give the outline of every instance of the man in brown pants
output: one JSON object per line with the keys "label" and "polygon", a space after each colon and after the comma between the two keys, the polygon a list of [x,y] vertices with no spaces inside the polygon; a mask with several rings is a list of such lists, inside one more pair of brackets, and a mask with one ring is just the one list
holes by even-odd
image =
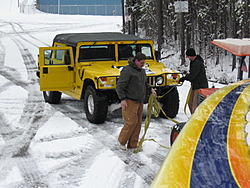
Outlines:
{"label": "man in brown pants", "polygon": [[145,65],[146,58],[145,54],[139,52],[135,57],[128,60],[128,65],[123,68],[120,75],[119,79],[117,83],[116,91],[120,100],[121,100],[122,114],[125,123],[120,133],[118,138],[118,142],[120,149],[126,150],[128,148],[137,148],[137,145],[141,128],[143,108],[143,104],[146,94],[146,90],[151,90],[152,95],[157,95],[154,89],[150,87],[147,82],[145,70],[141,68]]}

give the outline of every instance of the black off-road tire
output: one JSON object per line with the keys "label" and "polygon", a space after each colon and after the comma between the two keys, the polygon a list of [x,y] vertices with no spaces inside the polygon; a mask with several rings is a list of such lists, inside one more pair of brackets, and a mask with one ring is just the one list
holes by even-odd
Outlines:
{"label": "black off-road tire", "polygon": [[173,144],[180,132],[183,128],[185,124],[185,122],[181,122],[183,123],[179,123],[175,125],[172,129],[170,137],[170,143],[172,147]]}
{"label": "black off-road tire", "polygon": [[95,90],[92,86],[88,86],[86,89],[84,97],[84,108],[88,121],[92,123],[99,124],[105,122],[107,116],[108,110],[108,103],[107,96],[104,94]]}
{"label": "black off-road tire", "polygon": [[47,102],[51,104],[58,104],[60,102],[62,93],[57,91],[43,91],[43,95],[45,100],[45,102]]}
{"label": "black off-road tire", "polygon": [[166,116],[161,112],[159,115],[161,116],[159,117],[167,118],[165,117],[167,116],[171,118],[175,118],[178,113],[179,109],[179,95],[178,91],[176,87],[173,87],[169,93],[168,93],[158,101],[162,104],[162,108],[166,115]]}

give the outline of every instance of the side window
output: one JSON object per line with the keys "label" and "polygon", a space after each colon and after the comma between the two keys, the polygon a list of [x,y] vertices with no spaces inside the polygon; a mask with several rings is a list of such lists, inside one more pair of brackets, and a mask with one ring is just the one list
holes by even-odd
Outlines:
{"label": "side window", "polygon": [[44,64],[47,65],[66,65],[70,64],[69,51],[70,50],[45,50],[44,53],[44,62],[45,60]]}
{"label": "side window", "polygon": [[129,45],[125,44],[125,46],[123,43],[122,45],[118,45],[119,59],[120,60],[126,60],[131,57],[134,57],[136,54],[135,45]]}
{"label": "side window", "polygon": [[85,45],[80,47],[79,62],[94,61],[114,61],[115,59],[115,50],[114,45],[92,45]]}
{"label": "side window", "polygon": [[152,54],[152,50],[150,45],[146,44],[147,45],[141,45],[141,52],[145,54],[147,58],[148,59],[152,59],[153,58]]}
{"label": "side window", "polygon": [[63,59],[64,50],[56,50],[56,52],[55,59],[60,60],[62,61]]}
{"label": "side window", "polygon": [[51,51],[53,50],[46,50],[45,49],[44,54],[45,59],[49,59],[51,56]]}

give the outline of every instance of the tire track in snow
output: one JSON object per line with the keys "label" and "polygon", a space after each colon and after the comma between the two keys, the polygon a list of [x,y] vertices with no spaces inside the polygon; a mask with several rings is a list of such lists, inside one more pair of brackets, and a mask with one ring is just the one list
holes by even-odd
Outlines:
{"label": "tire track in snow", "polygon": [[[9,82],[10,83],[6,83],[7,86],[11,86],[13,84],[21,87],[26,90],[27,90],[28,84],[30,84],[24,81],[19,79],[15,74],[17,72],[15,69],[13,72],[13,69],[9,69],[5,67],[4,67],[0,69],[0,75],[1,75],[6,78]],[[0,88],[0,92],[6,89],[6,87],[2,86],[3,89]]]}
{"label": "tire track in snow", "polygon": [[[6,90],[6,88],[12,86],[13,84],[18,85],[24,88],[27,86],[27,83],[25,83],[22,81],[20,81],[20,77],[21,77],[19,73],[16,69],[4,66],[5,54],[5,49],[0,40],[0,75],[4,77],[6,77],[4,78],[10,81],[0,86],[0,93]],[[16,76],[13,76],[14,75]]]}
{"label": "tire track in snow", "polygon": [[47,182],[38,170],[37,170],[38,168],[35,160],[34,160],[28,156],[29,157],[23,157],[18,160],[18,164],[17,165],[19,168],[24,178],[24,183],[20,185],[19,186],[19,187],[36,188],[45,188],[49,187]]}
{"label": "tire track in snow", "polygon": [[[46,45],[44,46],[49,46],[49,44],[45,43],[39,39],[30,34],[29,31],[24,30],[24,29],[21,24],[12,22],[8,22],[6,23],[10,24],[14,32],[15,36],[17,36],[21,38],[21,39],[37,48],[41,47],[39,46],[41,44]],[[38,45],[29,40],[22,36],[25,35],[26,35],[35,40],[39,42],[39,44],[39,45]],[[16,30],[19,28],[22,30],[20,31]],[[15,27],[18,26],[18,28]]]}
{"label": "tire track in snow", "polygon": [[[46,187],[43,182],[43,178],[41,177],[41,173],[36,166],[36,162],[28,153],[29,146],[31,141],[34,137],[39,127],[43,125],[49,118],[49,116],[45,115],[45,103],[41,102],[38,102],[41,95],[40,91],[39,91],[34,87],[37,83],[37,78],[35,74],[36,67],[36,63],[32,55],[29,51],[22,43],[19,39],[15,37],[16,38],[12,38],[18,47],[22,56],[28,75],[28,79],[30,82],[26,89],[27,89],[28,93],[28,99],[23,110],[23,114],[21,115],[20,122],[26,124],[27,122],[27,127],[25,129],[22,140],[24,142],[21,144],[19,144],[19,151],[13,157],[20,157],[21,161],[19,166],[22,170],[22,174],[25,180],[25,184],[29,187],[38,187],[42,185]],[[27,158],[23,161],[23,157]],[[26,165],[29,163],[30,161],[30,165]]]}
{"label": "tire track in snow", "polygon": [[37,70],[37,67],[36,62],[33,57],[32,55],[22,42],[16,37],[12,37],[13,42],[14,41],[18,48],[24,61],[25,66],[28,74],[28,79],[33,82],[37,81],[38,80],[35,73],[35,70]]}
{"label": "tire track in snow", "polygon": [[[12,158],[16,159],[19,168],[23,177],[24,181],[24,187],[47,187],[47,185],[43,183],[44,181],[40,171],[35,167],[37,166],[35,160],[29,155],[28,151],[31,141],[36,134],[37,130],[48,120],[49,116],[45,115],[46,112],[45,107],[46,104],[41,100],[41,94],[38,90],[38,80],[35,73],[36,67],[36,63],[32,55],[29,51],[21,41],[22,37],[19,35],[10,38],[14,41],[20,52],[24,62],[28,76],[28,81],[27,83],[16,78],[14,72],[5,72],[1,68],[0,74],[14,84],[23,88],[28,91],[28,98],[23,109],[19,122],[24,125],[17,134],[14,130],[6,129],[7,125],[6,124],[1,124],[0,133],[4,135],[7,131],[9,136],[5,135],[4,137],[6,140],[5,144],[0,149],[2,155],[0,155],[1,164],[0,168],[2,169],[6,167],[4,161],[8,161]],[[10,135],[16,135],[13,139]],[[7,102],[16,102],[11,100]]]}
{"label": "tire track in snow", "polygon": [[4,66],[5,52],[5,48],[2,44],[0,40],[0,67],[3,67]]}
{"label": "tire track in snow", "polygon": [[[61,164],[57,166],[52,170],[50,172],[47,176],[52,187],[61,187],[64,185],[80,186],[82,181],[83,175],[86,175],[91,167],[94,163],[97,157],[104,151],[106,152],[109,151],[113,153],[112,157],[113,156],[120,158],[109,146],[103,143],[102,136],[97,139],[98,135],[94,134],[93,131],[88,132],[87,127],[86,132],[83,136],[91,135],[93,144],[89,147],[91,148],[87,150],[86,146],[80,146],[81,152],[71,159],[64,164]],[[54,111],[59,111],[65,115],[73,120],[77,117],[81,117],[81,126],[83,122],[85,127],[87,121],[83,114],[82,104],[83,103],[75,100],[62,100],[63,104],[55,105],[50,105],[56,110]],[[125,162],[120,159],[120,162],[116,165],[120,165],[124,164],[125,166],[124,174],[119,174],[123,177],[119,187],[134,187],[135,181],[139,176],[131,167],[125,164],[129,162],[125,161]],[[46,138],[47,139],[42,139],[42,143],[50,142],[56,140],[68,138],[67,135],[62,135],[62,137],[56,137],[52,136],[53,140]],[[64,158],[63,154],[58,155],[52,154],[47,157],[52,159],[60,157]],[[112,170],[108,170],[111,177],[117,169]],[[117,152],[119,152],[118,148],[116,148],[116,145],[112,145]],[[114,179],[109,179],[110,183],[114,183]],[[146,188],[148,185],[148,183],[144,182]],[[80,125],[80,121],[74,121]],[[79,143],[82,145],[87,143]],[[59,180],[58,182],[54,182],[55,180]],[[137,168],[138,164],[134,167]],[[144,181],[143,179],[139,181]],[[96,127],[91,128],[95,129]],[[123,152],[120,154],[123,155]],[[112,171],[113,173],[109,172]],[[89,125],[92,126],[92,124]]]}
{"label": "tire track in snow", "polygon": [[[107,122],[101,125],[96,125],[90,123],[86,124],[87,120],[85,115],[83,115],[83,109],[77,109],[75,105],[74,108],[70,107],[70,103],[62,106],[60,105],[52,105],[57,111],[61,111],[64,115],[70,118],[78,124],[88,129],[88,133],[94,136],[97,140],[108,148],[117,156],[132,170],[144,180],[146,185],[150,185],[152,182],[155,176],[158,171],[158,168],[150,168],[151,164],[147,164],[147,161],[152,161],[152,166],[160,167],[161,164],[165,156],[158,153],[154,154],[151,154],[148,156],[140,152],[139,154],[135,154],[129,151],[123,151],[118,148],[117,142],[117,138],[113,136],[112,132],[116,132],[117,127],[108,124],[111,122]],[[76,106],[80,108],[81,104]],[[128,184],[130,181],[128,178]]]}
{"label": "tire track in snow", "polygon": [[[45,103],[36,103],[36,105],[32,107],[32,111],[26,112],[29,120],[25,120],[26,124],[23,130],[11,130],[10,128],[6,128],[7,125],[4,126],[2,122],[1,124],[0,133],[2,134],[5,141],[5,144],[0,149],[0,158],[1,162],[0,169],[5,169],[5,161],[9,161],[10,158],[15,158],[18,162],[11,165],[17,165],[21,171],[23,177],[25,181],[25,187],[38,187],[41,185],[45,185],[44,180],[42,175],[38,168],[36,168],[37,165],[35,160],[29,154],[28,150],[31,142],[40,126],[44,124],[48,120],[48,116],[44,114],[44,107]],[[47,187],[43,186],[41,187]]]}
{"label": "tire track in snow", "polygon": [[100,143],[96,142],[89,148],[88,148],[80,154],[77,155],[73,157],[65,163],[57,166],[49,172],[46,176],[50,186],[53,187],[68,187],[69,185],[77,187],[80,187],[80,184],[82,180],[83,176],[93,163],[94,158],[99,155],[101,150],[103,149],[103,145]]}

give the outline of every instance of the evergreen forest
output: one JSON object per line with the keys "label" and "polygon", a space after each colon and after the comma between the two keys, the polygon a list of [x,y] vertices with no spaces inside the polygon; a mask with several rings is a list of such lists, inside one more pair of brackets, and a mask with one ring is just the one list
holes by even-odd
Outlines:
{"label": "evergreen forest", "polygon": [[249,7],[250,0],[188,0],[188,12],[176,12],[175,7],[176,0],[126,0],[124,5],[125,15],[129,15],[131,19],[125,22],[124,32],[151,38],[155,40],[156,44],[156,48],[160,51],[164,48],[165,49],[177,48],[179,50],[181,59],[181,65],[185,64],[185,50],[190,47],[194,47],[198,53],[203,55],[206,58],[212,58],[216,64],[220,64],[220,58],[226,55],[230,55],[232,60],[231,68],[232,72],[236,67],[237,58],[233,55],[221,49],[210,43],[214,39],[239,38],[249,38]]}

